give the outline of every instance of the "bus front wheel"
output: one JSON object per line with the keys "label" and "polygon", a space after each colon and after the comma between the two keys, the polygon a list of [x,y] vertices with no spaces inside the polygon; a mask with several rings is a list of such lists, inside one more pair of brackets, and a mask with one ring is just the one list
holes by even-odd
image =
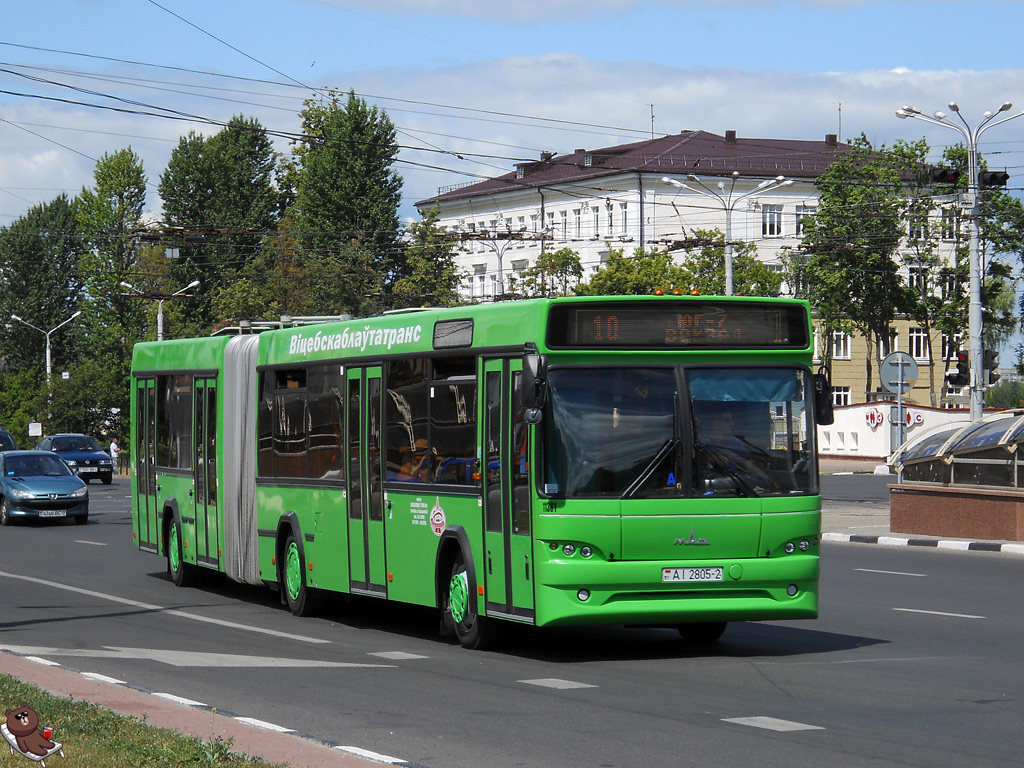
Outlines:
{"label": "bus front wheel", "polygon": [[446,594],[444,622],[453,628],[460,645],[471,650],[482,650],[492,643],[494,633],[491,621],[485,617],[479,616],[476,609],[475,586],[470,583],[469,575],[464,557],[460,552],[453,564]]}
{"label": "bus front wheel", "polygon": [[195,585],[197,576],[194,566],[184,561],[182,543],[179,523],[173,518],[169,521],[166,539],[167,568],[174,584],[179,587],[190,587]]}
{"label": "bus front wheel", "polygon": [[285,541],[284,548],[282,583],[285,599],[289,609],[293,615],[301,617],[312,615],[315,611],[317,603],[315,590],[306,585],[302,558],[299,547],[293,534],[289,533]]}

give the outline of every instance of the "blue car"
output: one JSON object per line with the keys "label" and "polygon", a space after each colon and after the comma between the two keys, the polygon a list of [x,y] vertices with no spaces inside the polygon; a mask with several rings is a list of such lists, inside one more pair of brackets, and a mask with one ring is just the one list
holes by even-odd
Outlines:
{"label": "blue car", "polygon": [[73,518],[77,524],[87,524],[89,511],[89,497],[86,483],[76,475],[60,457],[50,452],[17,450],[0,453],[0,525],[6,526],[17,519],[40,520]]}
{"label": "blue car", "polygon": [[55,452],[66,461],[73,471],[87,483],[92,479],[99,478],[105,484],[110,484],[113,476],[113,461],[94,438],[80,433],[63,433],[45,437],[36,445],[36,450]]}

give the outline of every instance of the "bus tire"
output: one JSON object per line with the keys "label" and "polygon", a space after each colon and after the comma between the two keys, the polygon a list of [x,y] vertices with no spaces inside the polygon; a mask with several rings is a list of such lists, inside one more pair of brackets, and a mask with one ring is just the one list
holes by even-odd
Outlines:
{"label": "bus tire", "polygon": [[701,645],[713,643],[719,640],[727,627],[727,622],[717,622],[695,623],[678,625],[677,630],[685,643],[691,645]]}
{"label": "bus tire", "polygon": [[175,585],[179,587],[191,587],[195,585],[197,580],[197,574],[194,566],[184,561],[181,537],[180,526],[176,518],[172,516],[169,520],[165,540],[165,550],[167,554],[167,569]]}
{"label": "bus tire", "polygon": [[284,542],[282,562],[282,577],[281,584],[287,606],[293,615],[301,617],[309,616],[314,614],[318,603],[316,590],[307,586],[305,582],[304,564],[300,549],[294,535],[289,533]]}
{"label": "bus tire", "polygon": [[478,615],[476,607],[476,586],[470,582],[469,574],[464,556],[461,551],[456,556],[452,565],[448,586],[445,595],[445,613],[443,623],[453,628],[460,645],[468,650],[483,650],[492,644],[494,637],[493,621]]}

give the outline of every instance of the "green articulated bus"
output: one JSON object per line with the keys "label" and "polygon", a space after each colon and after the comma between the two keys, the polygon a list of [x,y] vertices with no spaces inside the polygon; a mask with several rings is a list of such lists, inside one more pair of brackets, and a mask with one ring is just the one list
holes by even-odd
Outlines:
{"label": "green articulated bus", "polygon": [[779,299],[655,296],[544,299],[396,312],[361,320],[281,323],[265,331],[138,344],[132,363],[133,536],[139,548],[165,557],[175,585],[187,586],[208,570],[240,582],[276,586],[293,614],[306,616],[327,593],[343,593],[437,607],[445,630],[470,649],[485,646],[506,621],[542,626],[604,624],[676,627],[687,640],[716,640],[728,621],[815,618],[818,610],[820,512],[814,427],[832,418],[826,375],[813,373],[810,315],[806,302]]}

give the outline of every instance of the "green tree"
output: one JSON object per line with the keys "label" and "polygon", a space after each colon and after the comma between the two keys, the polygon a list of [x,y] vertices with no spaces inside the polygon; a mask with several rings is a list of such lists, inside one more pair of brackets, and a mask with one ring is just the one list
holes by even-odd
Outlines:
{"label": "green tree", "polygon": [[459,289],[462,279],[455,257],[456,244],[436,225],[439,214],[437,209],[428,210],[422,220],[412,223],[409,228],[405,259],[406,273],[396,281],[393,291],[393,302],[395,307],[430,306],[453,306],[459,303]]}
{"label": "green tree", "polygon": [[691,276],[688,271],[674,263],[671,254],[657,250],[646,251],[638,247],[632,256],[626,256],[622,249],[612,249],[603,268],[592,276],[590,280],[577,286],[574,292],[578,295],[652,295],[659,290],[669,294],[676,289],[689,293]]}
{"label": "green tree", "polygon": [[[81,260],[86,290],[88,311],[81,318],[90,336],[90,356],[87,362],[103,375],[97,376],[86,370],[79,377],[72,373],[74,384],[71,388],[76,397],[88,398],[87,412],[95,412],[105,427],[122,434],[127,434],[131,356],[134,343],[143,339],[145,328],[145,308],[139,297],[120,285],[122,281],[133,283],[140,250],[139,240],[134,233],[141,227],[146,194],[146,178],[141,159],[128,147],[114,154],[104,155],[97,164],[94,174],[94,187],[82,189],[77,215],[82,234],[89,246]],[[58,410],[51,404],[51,413],[56,417]],[[86,431],[83,424],[77,424],[81,431]]]}
{"label": "green tree", "polygon": [[[804,246],[807,256],[796,261],[795,280],[818,313],[826,339],[846,320],[869,341],[869,348],[887,347],[889,340],[889,328],[897,315],[907,313],[913,306],[911,292],[900,277],[897,256],[903,233],[903,215],[907,206],[900,177],[903,156],[884,147],[874,148],[864,135],[852,141],[849,151],[840,154],[816,182],[821,195],[815,216],[807,222]],[[865,365],[868,397],[873,383],[871,355],[865,355]],[[881,345],[871,344],[882,339]]]}
{"label": "green tree", "polygon": [[201,327],[217,319],[212,314],[211,298],[230,285],[258,255],[265,235],[273,231],[278,223],[281,197],[274,183],[278,157],[265,130],[258,120],[240,115],[232,118],[222,130],[209,138],[193,132],[180,139],[160,180],[159,188],[164,207],[165,223],[183,230],[182,236],[170,235],[165,244],[179,249],[179,259],[167,267],[168,284],[161,290],[169,294],[194,279],[200,279],[200,300],[178,303],[174,312],[187,311],[190,321]]}
{"label": "green tree", "polygon": [[524,271],[523,286],[528,293],[535,296],[548,296],[552,294],[567,296],[579,285],[583,275],[583,270],[579,254],[571,248],[565,247],[554,251],[545,251],[540,254],[532,267]]}
{"label": "green tree", "polygon": [[385,295],[406,272],[399,238],[398,213],[402,180],[393,168],[399,150],[394,126],[385,112],[370,106],[351,90],[344,101],[333,91],[325,99],[307,100],[302,111],[303,138],[295,147],[298,169],[295,175],[295,221],[318,279],[311,292],[324,313],[352,312],[361,315],[386,306]]}
{"label": "green tree", "polygon": [[[685,249],[682,267],[690,274],[690,287],[703,295],[723,295],[725,290],[725,235],[719,230],[695,230],[694,237],[703,244],[698,247]],[[778,297],[781,288],[782,275],[771,270],[757,258],[757,246],[750,242],[741,242],[733,246],[733,290],[736,295]]]}

